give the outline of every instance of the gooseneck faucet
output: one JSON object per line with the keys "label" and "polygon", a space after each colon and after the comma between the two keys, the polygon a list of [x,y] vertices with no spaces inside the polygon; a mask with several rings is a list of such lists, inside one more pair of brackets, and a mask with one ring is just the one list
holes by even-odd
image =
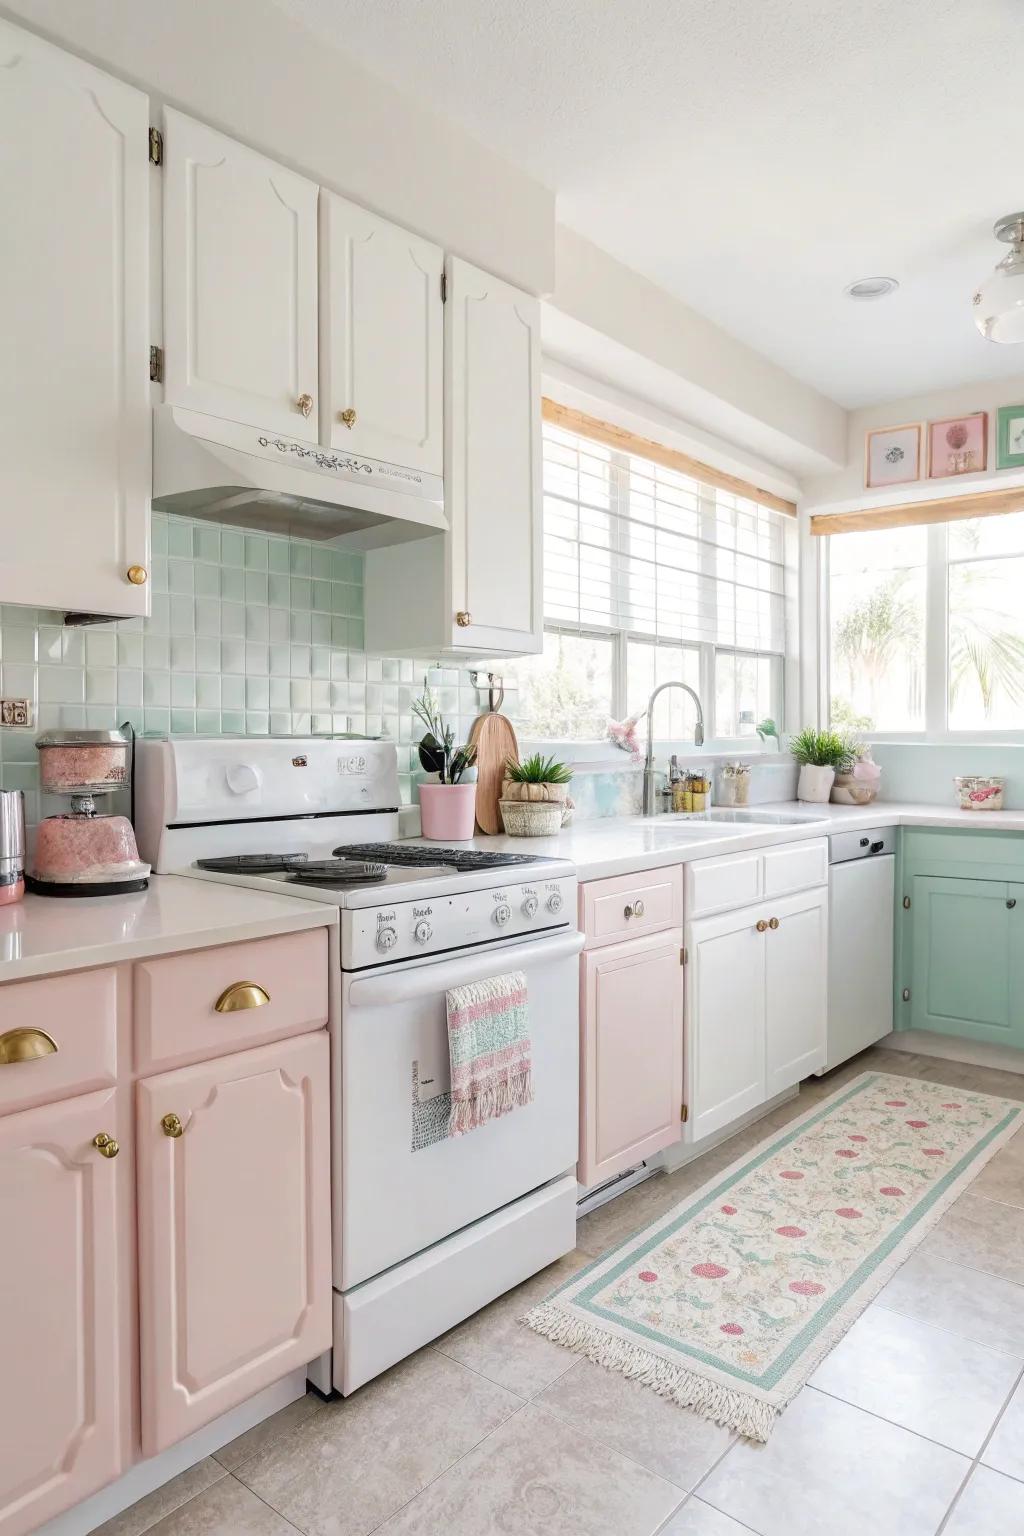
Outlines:
{"label": "gooseneck faucet", "polygon": [[654,751],[653,708],[658,695],[667,689],[678,688],[690,695],[696,705],[697,717],[694,732],[694,744],[699,747],[704,743],[704,727],[702,706],[699,697],[692,687],[681,681],[669,680],[655,687],[650,696],[647,708],[648,733],[643,780],[643,814],[650,817],[655,811],[655,773],[653,761]]}

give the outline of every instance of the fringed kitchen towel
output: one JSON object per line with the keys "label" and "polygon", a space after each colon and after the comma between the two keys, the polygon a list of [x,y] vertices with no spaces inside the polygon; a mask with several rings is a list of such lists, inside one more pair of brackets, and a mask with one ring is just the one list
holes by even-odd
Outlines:
{"label": "fringed kitchen towel", "polygon": [[451,1107],[448,1135],[457,1136],[533,1101],[533,1094],[528,999],[524,972],[514,972],[450,989],[446,993],[451,1075]]}

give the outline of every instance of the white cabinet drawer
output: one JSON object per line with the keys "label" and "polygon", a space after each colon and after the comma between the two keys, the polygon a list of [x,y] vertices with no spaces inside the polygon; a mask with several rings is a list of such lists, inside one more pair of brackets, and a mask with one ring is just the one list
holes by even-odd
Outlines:
{"label": "white cabinet drawer", "polygon": [[762,855],[764,863],[763,895],[767,898],[804,890],[827,883],[828,874],[828,839],[820,838],[766,849]]}
{"label": "white cabinet drawer", "polygon": [[762,894],[762,856],[759,850],[694,861],[686,866],[686,894],[685,907],[687,920],[743,906],[758,900]]}

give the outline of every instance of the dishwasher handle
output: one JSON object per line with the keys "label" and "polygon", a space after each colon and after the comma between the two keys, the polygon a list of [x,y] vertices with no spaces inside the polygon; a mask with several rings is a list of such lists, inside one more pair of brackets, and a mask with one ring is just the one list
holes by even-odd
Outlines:
{"label": "dishwasher handle", "polygon": [[387,968],[372,975],[356,977],[351,982],[345,995],[348,1006],[378,1006],[401,1002],[515,970],[527,970],[538,965],[576,959],[585,944],[585,936],[574,931],[554,937],[489,949],[466,957],[442,956],[408,968]]}

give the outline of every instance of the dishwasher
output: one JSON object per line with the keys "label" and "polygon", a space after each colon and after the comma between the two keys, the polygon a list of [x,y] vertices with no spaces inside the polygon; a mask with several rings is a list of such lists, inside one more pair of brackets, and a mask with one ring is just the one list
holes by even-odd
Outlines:
{"label": "dishwasher", "polygon": [[894,881],[896,828],[881,827],[862,832],[841,832],[829,836],[829,959],[828,1010],[824,1072],[832,1069],[890,1033],[893,1025]]}

